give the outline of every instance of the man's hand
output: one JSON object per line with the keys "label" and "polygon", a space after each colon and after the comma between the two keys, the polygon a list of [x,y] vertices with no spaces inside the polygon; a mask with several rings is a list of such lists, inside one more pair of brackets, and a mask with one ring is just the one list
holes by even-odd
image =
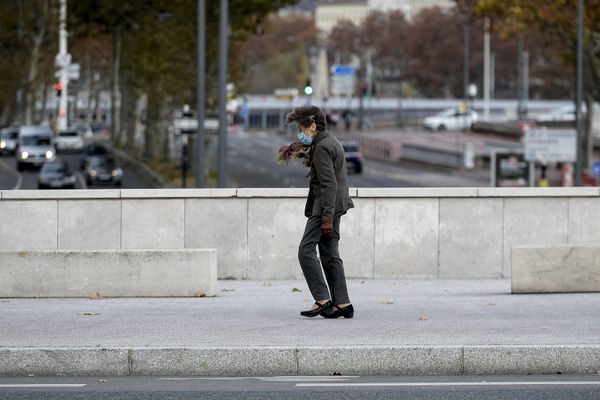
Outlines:
{"label": "man's hand", "polygon": [[322,222],[321,228],[322,234],[327,237],[331,237],[333,233],[333,224],[331,223],[324,222],[323,224]]}

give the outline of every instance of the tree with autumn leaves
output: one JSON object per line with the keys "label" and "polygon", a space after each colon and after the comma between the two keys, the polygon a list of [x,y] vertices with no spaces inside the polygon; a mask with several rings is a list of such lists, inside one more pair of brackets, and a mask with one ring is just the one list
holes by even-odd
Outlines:
{"label": "tree with autumn leaves", "polygon": [[[572,76],[574,76],[574,66],[576,62],[577,34],[577,0],[479,0],[467,5],[479,15],[491,18],[494,29],[506,37],[513,35],[534,32],[541,34],[544,39],[544,45],[571,67]],[[584,0],[584,69],[585,73],[584,82],[584,96],[587,112],[585,127],[586,135],[583,165],[588,167],[592,160],[593,145],[591,127],[594,101],[600,101],[600,0]]]}

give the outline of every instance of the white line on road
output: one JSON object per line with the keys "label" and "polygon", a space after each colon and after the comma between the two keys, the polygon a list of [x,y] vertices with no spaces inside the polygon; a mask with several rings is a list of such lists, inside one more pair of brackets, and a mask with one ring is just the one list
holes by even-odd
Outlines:
{"label": "white line on road", "polygon": [[0,384],[0,388],[76,388],[88,386],[85,384]]}
{"label": "white line on road", "polygon": [[233,381],[254,380],[258,380],[266,382],[334,382],[345,381],[351,378],[358,378],[358,376],[277,376],[275,377],[184,377],[162,378],[157,378],[157,380],[185,381],[188,380],[210,380]]}
{"label": "white line on road", "polygon": [[84,178],[83,177],[79,171],[77,171],[75,172],[76,178],[80,183],[82,189],[87,189],[87,185]]}
{"label": "white line on road", "polygon": [[430,387],[453,386],[524,386],[535,385],[539,386],[554,385],[600,385],[600,381],[560,381],[538,382],[522,382],[518,381],[516,382],[423,382],[405,383],[403,382],[381,383],[302,383],[296,384],[296,387]]}

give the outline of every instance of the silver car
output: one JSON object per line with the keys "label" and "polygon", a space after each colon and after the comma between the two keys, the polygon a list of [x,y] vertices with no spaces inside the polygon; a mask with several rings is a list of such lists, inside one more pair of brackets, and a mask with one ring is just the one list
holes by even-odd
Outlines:
{"label": "silver car", "polygon": [[15,127],[7,127],[9,128],[4,128],[0,130],[0,154],[15,154],[17,146],[17,142],[19,129]]}
{"label": "silver car", "polygon": [[16,154],[17,164],[17,168],[20,172],[29,166],[40,167],[47,161],[51,161],[55,159],[56,151],[53,140],[53,132],[49,127],[41,126],[23,126],[19,129],[18,146]]}

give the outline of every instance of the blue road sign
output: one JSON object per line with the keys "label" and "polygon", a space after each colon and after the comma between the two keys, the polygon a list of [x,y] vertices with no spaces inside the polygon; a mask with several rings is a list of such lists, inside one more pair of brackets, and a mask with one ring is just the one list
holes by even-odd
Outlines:
{"label": "blue road sign", "polygon": [[332,73],[336,75],[352,75],[356,72],[355,71],[354,67],[350,65],[336,65],[332,67]]}
{"label": "blue road sign", "polygon": [[600,177],[600,161],[595,161],[597,162],[592,163],[592,169],[591,167],[592,173],[592,175]]}

